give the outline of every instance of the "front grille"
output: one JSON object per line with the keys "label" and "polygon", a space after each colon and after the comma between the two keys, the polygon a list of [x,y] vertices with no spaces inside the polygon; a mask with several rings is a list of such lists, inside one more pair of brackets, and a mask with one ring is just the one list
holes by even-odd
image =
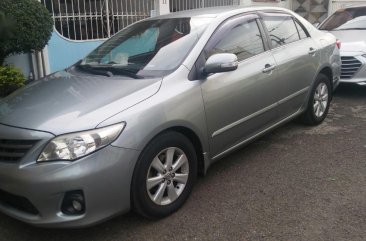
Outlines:
{"label": "front grille", "polygon": [[355,73],[359,70],[362,65],[362,64],[359,60],[354,57],[350,56],[342,56],[341,59],[342,63],[341,78],[342,79],[349,79],[353,77]]}
{"label": "front grille", "polygon": [[0,204],[4,205],[5,206],[13,208],[23,212],[35,215],[39,214],[39,212],[34,206],[27,198],[19,196],[0,190]]}
{"label": "front grille", "polygon": [[4,139],[0,139],[0,161],[7,161],[14,162],[18,161],[23,157],[24,157],[27,152],[35,145],[38,140],[16,140]]}

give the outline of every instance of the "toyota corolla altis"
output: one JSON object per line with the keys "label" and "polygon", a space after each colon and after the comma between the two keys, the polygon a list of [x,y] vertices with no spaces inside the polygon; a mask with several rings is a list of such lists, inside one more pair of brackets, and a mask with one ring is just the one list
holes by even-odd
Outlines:
{"label": "toyota corolla altis", "polygon": [[259,8],[218,8],[194,10],[151,18],[136,23],[122,30],[83,59],[66,70],[60,71],[28,85],[0,101],[0,210],[12,217],[34,225],[52,227],[77,227],[91,225],[131,209],[148,218],[159,218],[169,215],[183,205],[190,193],[197,175],[205,173],[211,163],[284,123],[298,117],[311,126],[320,124],[327,115],[333,90],[338,84],[341,63],[335,36],[321,32],[295,13],[281,8]]}

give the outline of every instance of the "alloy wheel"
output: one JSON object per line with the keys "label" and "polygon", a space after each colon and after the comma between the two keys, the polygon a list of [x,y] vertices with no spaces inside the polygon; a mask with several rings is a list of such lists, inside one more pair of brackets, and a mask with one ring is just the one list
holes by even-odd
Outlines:
{"label": "alloy wheel", "polygon": [[313,109],[315,116],[319,118],[323,116],[326,110],[328,103],[328,97],[329,97],[328,93],[328,89],[327,85],[323,82],[320,82],[315,91],[313,103]]}
{"label": "alloy wheel", "polygon": [[147,175],[146,184],[147,191],[150,198],[155,204],[160,205],[168,205],[174,202],[182,193],[187,183],[189,174],[189,163],[186,155],[181,149],[174,147],[170,147],[163,150],[157,155],[155,157],[150,165]]}

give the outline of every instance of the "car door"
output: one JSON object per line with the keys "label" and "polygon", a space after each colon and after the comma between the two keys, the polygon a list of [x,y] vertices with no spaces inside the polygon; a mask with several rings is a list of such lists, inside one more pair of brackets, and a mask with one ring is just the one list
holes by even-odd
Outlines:
{"label": "car door", "polygon": [[276,62],[279,78],[277,83],[284,87],[280,89],[281,100],[279,102],[279,114],[284,118],[297,112],[301,106],[305,103],[307,94],[315,77],[320,61],[320,56],[317,50],[315,43],[306,30],[296,18],[288,14],[282,13],[268,13],[259,13],[262,19],[267,33],[270,40],[271,50]]}
{"label": "car door", "polygon": [[277,121],[276,107],[281,87],[277,82],[277,76],[274,59],[268,48],[261,25],[256,14],[250,14],[233,18],[224,22],[213,35],[201,55],[201,64],[197,64],[199,69],[208,57],[217,53],[233,53],[237,55],[239,63],[238,67],[235,71],[215,74],[208,76],[203,80],[201,85],[204,104],[205,108],[211,153],[212,157],[216,157],[240,144],[253,135],[264,129]]}

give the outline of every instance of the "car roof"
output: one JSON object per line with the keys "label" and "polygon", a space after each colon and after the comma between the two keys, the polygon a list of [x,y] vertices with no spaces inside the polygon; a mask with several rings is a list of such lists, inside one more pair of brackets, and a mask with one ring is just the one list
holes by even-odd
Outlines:
{"label": "car roof", "polygon": [[285,11],[287,10],[283,8],[273,7],[267,7],[249,6],[245,7],[237,6],[223,6],[219,7],[212,7],[196,9],[175,12],[158,16],[149,19],[157,19],[178,18],[200,17],[209,17],[213,18],[217,17],[221,15],[226,15],[231,13],[235,14],[239,12],[238,11],[243,13],[252,11],[269,10],[276,10]]}
{"label": "car roof", "polygon": [[359,3],[355,4],[349,4],[345,5],[342,9],[349,9],[362,7],[366,7],[366,3]]}

